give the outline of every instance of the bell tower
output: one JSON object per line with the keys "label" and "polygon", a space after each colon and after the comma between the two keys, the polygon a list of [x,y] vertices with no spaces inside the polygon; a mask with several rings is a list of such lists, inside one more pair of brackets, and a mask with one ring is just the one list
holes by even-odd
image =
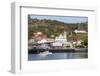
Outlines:
{"label": "bell tower", "polygon": [[67,42],[67,32],[65,30],[63,34],[64,40],[65,38]]}

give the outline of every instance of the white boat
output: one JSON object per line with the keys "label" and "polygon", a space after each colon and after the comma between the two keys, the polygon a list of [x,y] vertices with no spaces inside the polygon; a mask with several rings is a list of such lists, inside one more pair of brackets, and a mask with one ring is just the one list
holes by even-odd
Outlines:
{"label": "white boat", "polygon": [[48,56],[46,55],[52,54],[52,52],[46,51],[42,52],[40,52],[39,55],[44,56]]}

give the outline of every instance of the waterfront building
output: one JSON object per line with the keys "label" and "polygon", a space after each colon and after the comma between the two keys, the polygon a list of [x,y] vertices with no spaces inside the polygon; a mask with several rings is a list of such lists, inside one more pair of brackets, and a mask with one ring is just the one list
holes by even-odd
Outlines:
{"label": "waterfront building", "polygon": [[63,31],[65,32],[62,34],[61,34],[55,38],[55,42],[64,42],[62,43],[67,42],[67,32]]}
{"label": "waterfront building", "polygon": [[52,45],[52,46],[57,47],[66,47],[67,46],[72,47],[72,43],[67,41],[67,32],[64,31],[64,33],[59,35],[59,36],[56,37]]}
{"label": "waterfront building", "polygon": [[49,42],[45,39],[40,39],[42,40],[37,41],[37,43],[42,44],[42,43],[46,43]]}
{"label": "waterfront building", "polygon": [[36,41],[32,38],[28,40],[28,44],[32,44]]}

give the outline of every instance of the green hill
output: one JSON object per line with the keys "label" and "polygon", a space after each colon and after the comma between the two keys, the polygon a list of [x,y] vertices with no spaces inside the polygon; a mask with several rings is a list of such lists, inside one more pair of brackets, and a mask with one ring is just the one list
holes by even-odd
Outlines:
{"label": "green hill", "polygon": [[71,33],[74,37],[74,32],[72,32],[76,29],[79,30],[83,30],[88,31],[88,25],[87,27],[88,23],[87,22],[81,23],[66,23],[55,20],[51,20],[47,19],[49,20],[45,19],[40,20],[38,19],[32,19],[28,18],[28,38],[29,40],[32,35],[32,33],[40,31],[41,32],[46,35],[48,36],[46,37],[51,37],[51,35],[57,36],[65,31],[67,31],[69,36]]}

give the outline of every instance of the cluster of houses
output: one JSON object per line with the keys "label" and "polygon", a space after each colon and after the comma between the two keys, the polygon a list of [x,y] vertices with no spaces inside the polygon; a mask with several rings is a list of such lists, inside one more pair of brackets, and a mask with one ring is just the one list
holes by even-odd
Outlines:
{"label": "cluster of houses", "polygon": [[[31,49],[34,47],[43,48],[67,48],[65,47],[73,48],[74,46],[72,45],[77,45],[75,44],[80,45],[81,45],[81,40],[80,40],[76,42],[69,42],[67,39],[67,33],[65,30],[62,35],[61,33],[60,35],[55,37],[56,38],[49,38],[41,32],[39,32],[33,33],[33,35],[31,39],[29,39],[28,44],[29,44],[28,48]],[[73,32],[78,33],[88,33],[86,31],[82,30],[78,31],[80,30],[76,30]]]}

